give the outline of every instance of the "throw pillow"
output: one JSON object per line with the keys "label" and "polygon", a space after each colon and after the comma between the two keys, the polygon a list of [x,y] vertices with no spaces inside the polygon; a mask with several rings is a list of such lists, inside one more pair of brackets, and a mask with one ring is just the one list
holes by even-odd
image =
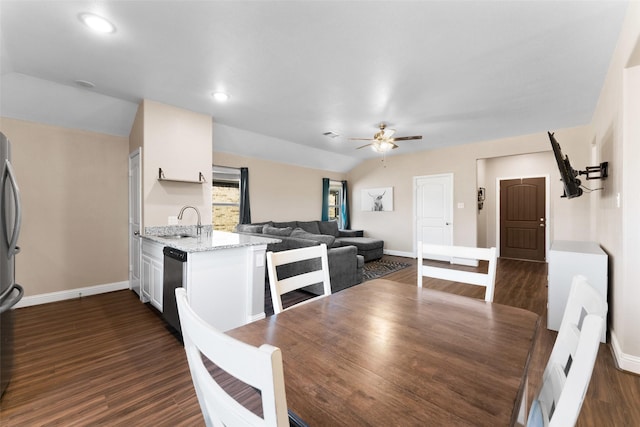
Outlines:
{"label": "throw pillow", "polygon": [[259,234],[263,232],[263,227],[262,225],[242,224],[238,224],[236,227],[236,231],[242,233],[259,233]]}
{"label": "throw pillow", "polygon": [[339,232],[338,225],[337,221],[322,221],[318,223],[320,231],[320,234],[327,235],[331,235],[335,237],[339,237]]}
{"label": "throw pillow", "polygon": [[298,221],[297,224],[298,227],[303,229],[303,230],[313,234],[323,234],[325,233],[321,233],[318,225],[318,221]]}
{"label": "throw pillow", "polygon": [[309,240],[316,241],[320,243],[324,243],[327,245],[327,249],[332,248],[335,240],[334,236],[318,234],[309,233],[304,230],[300,228],[295,228],[291,234],[291,237],[294,237]]}
{"label": "throw pillow", "polygon": [[292,228],[291,227],[287,227],[283,228],[272,227],[268,225],[265,225],[262,230],[263,234],[266,234],[275,236],[286,237],[290,236],[292,232]]}

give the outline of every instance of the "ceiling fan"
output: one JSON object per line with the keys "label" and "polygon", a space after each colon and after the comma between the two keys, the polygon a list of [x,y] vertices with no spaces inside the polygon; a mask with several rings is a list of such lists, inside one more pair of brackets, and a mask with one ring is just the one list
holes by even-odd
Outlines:
{"label": "ceiling fan", "polygon": [[349,140],[358,140],[371,141],[370,143],[356,148],[359,149],[369,146],[371,146],[373,150],[382,153],[384,153],[399,146],[394,142],[401,141],[422,139],[422,135],[415,136],[397,137],[393,137],[396,131],[395,129],[387,129],[385,123],[380,123],[379,128],[380,130],[374,134],[373,138],[349,138]]}

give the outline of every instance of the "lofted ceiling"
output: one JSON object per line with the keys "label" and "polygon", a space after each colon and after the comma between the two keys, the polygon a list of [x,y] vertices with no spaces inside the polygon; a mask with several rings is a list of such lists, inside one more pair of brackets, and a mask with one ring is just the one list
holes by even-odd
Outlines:
{"label": "lofted ceiling", "polygon": [[[128,136],[139,101],[148,99],[211,115],[222,136],[214,140],[214,149],[262,157],[343,171],[377,154],[367,149],[355,150],[363,142],[347,140],[348,136],[372,137],[381,121],[398,130],[395,136],[422,135],[422,140],[400,142],[391,155],[588,124],[595,108],[629,2],[620,1],[102,1],[0,1],[0,112],[3,116]],[[93,34],[78,19],[81,12],[92,12],[108,18],[117,28],[113,34]],[[252,145],[223,137],[236,129],[255,141]],[[231,99],[221,104],[210,96],[216,89],[227,92]],[[94,83],[93,89],[77,84],[78,79]],[[322,135],[328,130],[340,135],[334,139]]]}

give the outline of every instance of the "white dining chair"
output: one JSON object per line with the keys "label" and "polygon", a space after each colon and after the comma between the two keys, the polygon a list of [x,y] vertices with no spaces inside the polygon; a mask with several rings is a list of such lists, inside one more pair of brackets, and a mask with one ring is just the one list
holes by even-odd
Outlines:
{"label": "white dining chair", "polygon": [[[284,251],[274,252],[267,252],[266,256],[267,260],[267,267],[274,313],[279,313],[284,310],[322,298],[331,294],[331,287],[328,263],[327,248],[326,244],[323,244],[314,246]],[[323,287],[323,294],[310,298],[283,309],[282,299],[282,295],[292,291],[306,287],[318,283],[322,283]],[[304,263],[304,267],[290,266],[294,269],[298,268],[301,272],[288,277],[284,277],[279,272],[279,267],[289,264],[298,263],[314,260],[315,258],[320,260],[319,266],[314,269],[311,262]]]}
{"label": "white dining chair", "polygon": [[[279,348],[266,344],[254,347],[230,337],[202,320],[189,305],[185,289],[177,288],[175,292],[184,345],[195,391],[207,426],[289,426],[289,419],[284,382],[282,355]],[[263,419],[242,405],[226,392],[212,377],[203,360],[203,356],[235,378],[261,391]]]}
{"label": "white dining chair", "polygon": [[597,291],[590,285],[584,276],[574,276],[570,293],[556,340],[543,375],[543,383],[538,395],[531,406],[527,423],[528,427],[544,426],[557,427],[573,426],[577,421],[588,387],[599,348],[601,334],[605,325],[608,306]]}
{"label": "white dining chair", "polygon": [[[417,277],[418,287],[422,287],[423,283],[423,277],[430,277],[445,280],[482,286],[485,286],[485,301],[489,302],[493,302],[495,284],[497,257],[497,252],[495,247],[489,248],[482,248],[458,246],[453,246],[429,244],[418,242],[417,264],[418,270]],[[457,259],[474,260],[472,261],[481,260],[488,261],[488,268],[486,273],[464,271],[440,266],[424,265],[423,261],[427,256],[447,260],[451,263]]]}

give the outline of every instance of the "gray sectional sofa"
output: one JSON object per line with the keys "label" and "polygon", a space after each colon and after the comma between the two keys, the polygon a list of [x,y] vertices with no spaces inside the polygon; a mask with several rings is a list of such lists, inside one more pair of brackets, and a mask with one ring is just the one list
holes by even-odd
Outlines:
{"label": "gray sectional sofa", "polygon": [[[370,248],[372,239],[361,237],[361,232],[339,230],[336,222],[328,221],[300,221],[278,222],[270,221],[252,224],[240,224],[235,228],[238,233],[272,237],[280,239],[280,243],[268,244],[267,251],[276,251],[288,250],[317,245],[323,243],[327,244],[328,252],[329,271],[333,293],[362,282],[365,257],[360,251],[366,252],[369,257],[382,257],[382,241],[377,241],[379,248],[372,252]],[[289,275],[298,274],[308,266],[298,265],[287,269],[282,274]],[[316,285],[305,289],[318,294],[322,292],[321,285]],[[358,247],[356,243],[360,243],[362,248]]]}

